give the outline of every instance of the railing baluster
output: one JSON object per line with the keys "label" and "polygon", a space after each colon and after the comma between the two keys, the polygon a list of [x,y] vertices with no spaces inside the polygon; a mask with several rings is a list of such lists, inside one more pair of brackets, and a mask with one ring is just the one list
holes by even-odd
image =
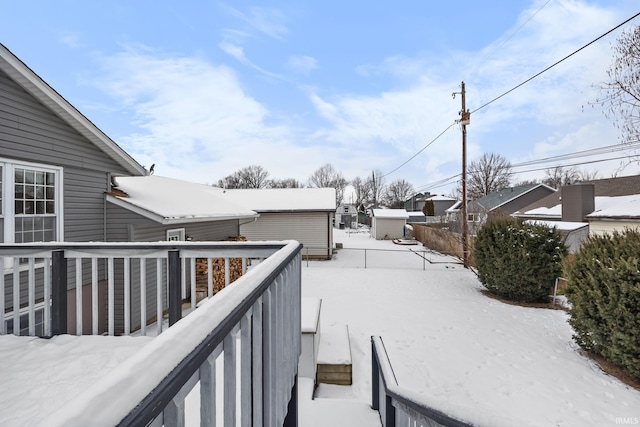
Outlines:
{"label": "railing baluster", "polygon": [[[52,285],[51,278],[51,258],[45,258],[44,278],[43,276],[44,284],[43,296],[44,298],[44,313],[43,311],[44,319],[43,318],[44,325],[44,336],[47,337],[51,336],[52,325],[51,318],[51,289]],[[0,287],[2,290],[2,294],[4,294],[4,283]],[[4,276],[0,279],[4,279]]]}
{"label": "railing baluster", "polygon": [[227,256],[224,259],[224,279],[225,287],[229,285],[230,283],[230,260]]}
{"label": "railing baluster", "polygon": [[115,288],[114,265],[114,257],[107,257],[108,265],[108,332],[109,336],[115,336]]}
{"label": "railing baluster", "polygon": [[4,269],[5,262],[5,258],[0,256],[0,335],[5,335],[7,332],[5,326],[5,310],[6,312],[5,303],[5,267]]}
{"label": "railing baluster", "polygon": [[241,356],[240,367],[241,371],[240,378],[241,396],[240,413],[241,419],[240,421],[241,427],[251,427],[251,371],[252,367],[251,363],[252,359],[251,354],[252,344],[251,342],[252,328],[251,309],[242,319],[240,339],[241,339]]}
{"label": "railing baluster", "polygon": [[216,410],[216,361],[222,352],[222,343],[216,347],[212,353],[199,368],[200,382],[200,408],[201,426],[211,426],[215,427],[217,425]]}
{"label": "railing baluster", "polygon": [[263,360],[261,356],[263,355],[263,343],[262,339],[263,325],[263,315],[262,298],[259,298],[252,308],[252,385],[253,407],[253,415],[252,419],[254,427],[263,427]]}
{"label": "railing baluster", "polygon": [[185,258],[181,258],[180,263],[181,261],[181,275],[180,279],[181,289],[181,299],[186,299],[187,295],[186,267],[186,260]]}
{"label": "railing baluster", "polygon": [[82,258],[75,258],[75,275],[76,297],[76,335],[80,337],[83,333],[82,293]]}
{"label": "railing baluster", "polygon": [[161,334],[163,329],[163,294],[162,277],[163,279],[162,270],[162,259],[157,257],[156,262],[156,316],[157,332],[157,336]]}
{"label": "railing baluster", "polygon": [[263,411],[264,415],[263,422],[267,427],[275,427],[273,411],[274,395],[272,352],[273,346],[273,328],[272,291],[270,287],[263,295],[263,314],[262,330],[263,362],[263,387],[262,391]]}
{"label": "railing baluster", "polygon": [[234,330],[225,336],[223,343],[224,355],[224,410],[224,427],[235,427],[236,423],[236,393],[237,387],[236,380],[236,330],[234,327]]}
{"label": "railing baluster", "polygon": [[207,295],[209,298],[213,296],[213,270],[212,261],[211,257],[207,257],[207,288],[208,292]]}
{"label": "railing baluster", "polygon": [[19,258],[15,257],[13,260],[13,334],[19,337],[20,333],[20,285],[19,262]]}
{"label": "railing baluster", "polygon": [[99,335],[99,302],[98,271],[98,260],[96,257],[92,257],[91,260],[92,292],[92,335]]}
{"label": "railing baluster", "polygon": [[29,336],[35,336],[35,261],[33,257],[29,257],[28,266],[28,332]]}
{"label": "railing baluster", "polygon": [[197,302],[196,281],[196,258],[191,257],[190,262],[190,273],[191,279],[190,283],[191,291],[191,308],[193,311],[196,307]]}
{"label": "railing baluster", "polygon": [[123,284],[124,288],[124,335],[130,335],[131,331],[131,284],[130,269],[130,265],[131,257],[125,257],[124,260],[123,272],[124,276]]}
{"label": "railing baluster", "polygon": [[140,299],[141,303],[140,312],[140,323],[141,321],[140,331],[143,336],[146,336],[147,318],[146,319],[147,314],[146,287],[147,289],[146,280],[146,258],[140,258]]}

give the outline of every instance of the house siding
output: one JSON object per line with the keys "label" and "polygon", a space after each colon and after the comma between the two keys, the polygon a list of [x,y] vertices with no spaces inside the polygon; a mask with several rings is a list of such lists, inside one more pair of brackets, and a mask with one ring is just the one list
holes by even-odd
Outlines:
{"label": "house siding", "polygon": [[260,213],[260,217],[256,221],[247,223],[240,226],[240,231],[242,235],[253,241],[270,240],[296,240],[303,244],[303,257],[328,259],[331,257],[333,241],[332,236],[333,231],[332,222],[334,212],[304,212],[284,213]]}
{"label": "house siding", "polygon": [[599,220],[589,219],[589,235],[597,235],[610,234],[614,232],[614,231],[623,232],[624,230],[629,228],[636,229],[640,228],[640,221],[626,220]]}
{"label": "house siding", "polygon": [[0,157],[52,165],[97,171],[128,174],[115,160],[108,156],[52,112],[7,76],[4,72],[0,71],[0,142]]}
{"label": "house siding", "polygon": [[[62,207],[63,229],[59,236],[65,241],[95,241],[104,240],[104,193],[108,187],[109,173],[127,174],[127,171],[112,158],[98,148],[16,83],[4,72],[0,70],[0,158],[62,168],[62,183],[63,196]],[[41,268],[36,271],[36,298],[41,299],[43,294],[41,275]],[[6,280],[7,294],[11,298],[11,282]],[[7,299],[7,308],[12,309],[12,299]],[[82,280],[86,283],[90,278],[88,272]],[[71,264],[68,270],[71,278],[73,273]],[[70,280],[69,290],[76,286]],[[21,303],[26,303],[26,297],[21,296]],[[21,281],[26,281],[26,275],[21,275]]]}
{"label": "house siding", "polygon": [[378,240],[391,239],[398,238],[402,238],[404,233],[404,227],[406,223],[406,219],[383,218],[379,218],[373,217],[373,224],[374,238]]}

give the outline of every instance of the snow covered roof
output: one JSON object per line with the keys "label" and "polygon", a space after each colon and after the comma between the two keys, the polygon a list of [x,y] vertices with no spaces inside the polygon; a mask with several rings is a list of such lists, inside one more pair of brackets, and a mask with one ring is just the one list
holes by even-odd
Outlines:
{"label": "snow covered roof", "polygon": [[[588,218],[640,218],[640,193],[635,195],[617,196],[612,197],[604,196],[598,196],[594,198],[595,210],[586,216]],[[518,214],[518,216],[525,216],[530,218],[549,219],[558,219],[562,217],[562,205],[561,203],[551,207],[540,207]]]}
{"label": "snow covered roof", "polygon": [[373,209],[372,212],[373,216],[377,218],[398,219],[408,219],[409,215],[405,209]]}
{"label": "snow covered roof", "polygon": [[452,206],[445,210],[445,212],[452,213],[458,212],[461,209],[462,201],[456,201]]}
{"label": "snow covered roof", "polygon": [[120,165],[132,175],[146,175],[145,169],[127,153],[89,120],[10,51],[0,43],[0,69],[24,89],[64,121],[75,130],[86,138]]}
{"label": "snow covered roof", "polygon": [[239,205],[244,206],[257,212],[331,211],[335,213],[336,207],[336,196],[335,189],[331,188],[297,188],[275,189],[222,189],[215,187],[209,187],[219,196]]}
{"label": "snow covered roof", "polygon": [[139,214],[162,224],[172,224],[248,218],[253,218],[259,216],[256,212],[219,196],[206,185],[158,176],[144,176],[142,177],[119,177],[115,178],[117,186],[115,189],[124,192],[122,195],[117,190],[107,196],[107,201]]}
{"label": "snow covered roof", "polygon": [[410,217],[423,217],[426,215],[421,211],[411,211],[406,214]]}
{"label": "snow covered roof", "polygon": [[434,196],[425,197],[425,200],[440,201],[456,201],[457,199],[449,197],[442,195],[432,195]]}
{"label": "snow covered roof", "polygon": [[588,219],[603,218],[629,218],[640,219],[640,194],[612,197],[595,197],[595,211],[587,216]]}
{"label": "snow covered roof", "polygon": [[588,227],[588,223],[580,222],[559,221],[545,220],[527,220],[526,223],[538,225],[544,225],[551,228],[555,228],[560,231],[573,231],[584,227]]}

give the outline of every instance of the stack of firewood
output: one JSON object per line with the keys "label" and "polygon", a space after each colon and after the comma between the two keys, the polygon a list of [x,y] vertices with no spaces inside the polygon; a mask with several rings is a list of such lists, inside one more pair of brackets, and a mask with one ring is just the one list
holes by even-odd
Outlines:
{"label": "stack of firewood", "polygon": [[[215,294],[225,287],[225,258],[212,258],[213,292]],[[206,258],[200,258],[196,260],[196,285],[197,291],[207,292],[208,284],[208,264]],[[242,258],[230,258],[229,262],[230,284],[242,276]],[[226,241],[246,241],[247,239],[243,236],[229,237]]]}

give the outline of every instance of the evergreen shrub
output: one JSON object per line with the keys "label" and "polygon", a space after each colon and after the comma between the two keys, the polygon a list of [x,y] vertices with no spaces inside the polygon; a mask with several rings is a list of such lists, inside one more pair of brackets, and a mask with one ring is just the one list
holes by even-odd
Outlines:
{"label": "evergreen shrub", "polygon": [[550,293],[556,278],[560,276],[562,271],[561,264],[562,257],[566,255],[567,250],[558,232],[554,229],[542,225],[528,224],[509,218],[498,218],[488,222],[478,231],[475,241],[474,254],[480,281],[493,293],[510,300],[524,302],[548,302]]}
{"label": "evergreen shrub", "polygon": [[572,307],[569,321],[575,332],[574,339],[581,347],[603,357],[620,367],[633,377],[640,380],[640,230],[629,229],[623,232],[590,237],[571,261],[565,260],[563,267],[567,283],[566,295]]}

